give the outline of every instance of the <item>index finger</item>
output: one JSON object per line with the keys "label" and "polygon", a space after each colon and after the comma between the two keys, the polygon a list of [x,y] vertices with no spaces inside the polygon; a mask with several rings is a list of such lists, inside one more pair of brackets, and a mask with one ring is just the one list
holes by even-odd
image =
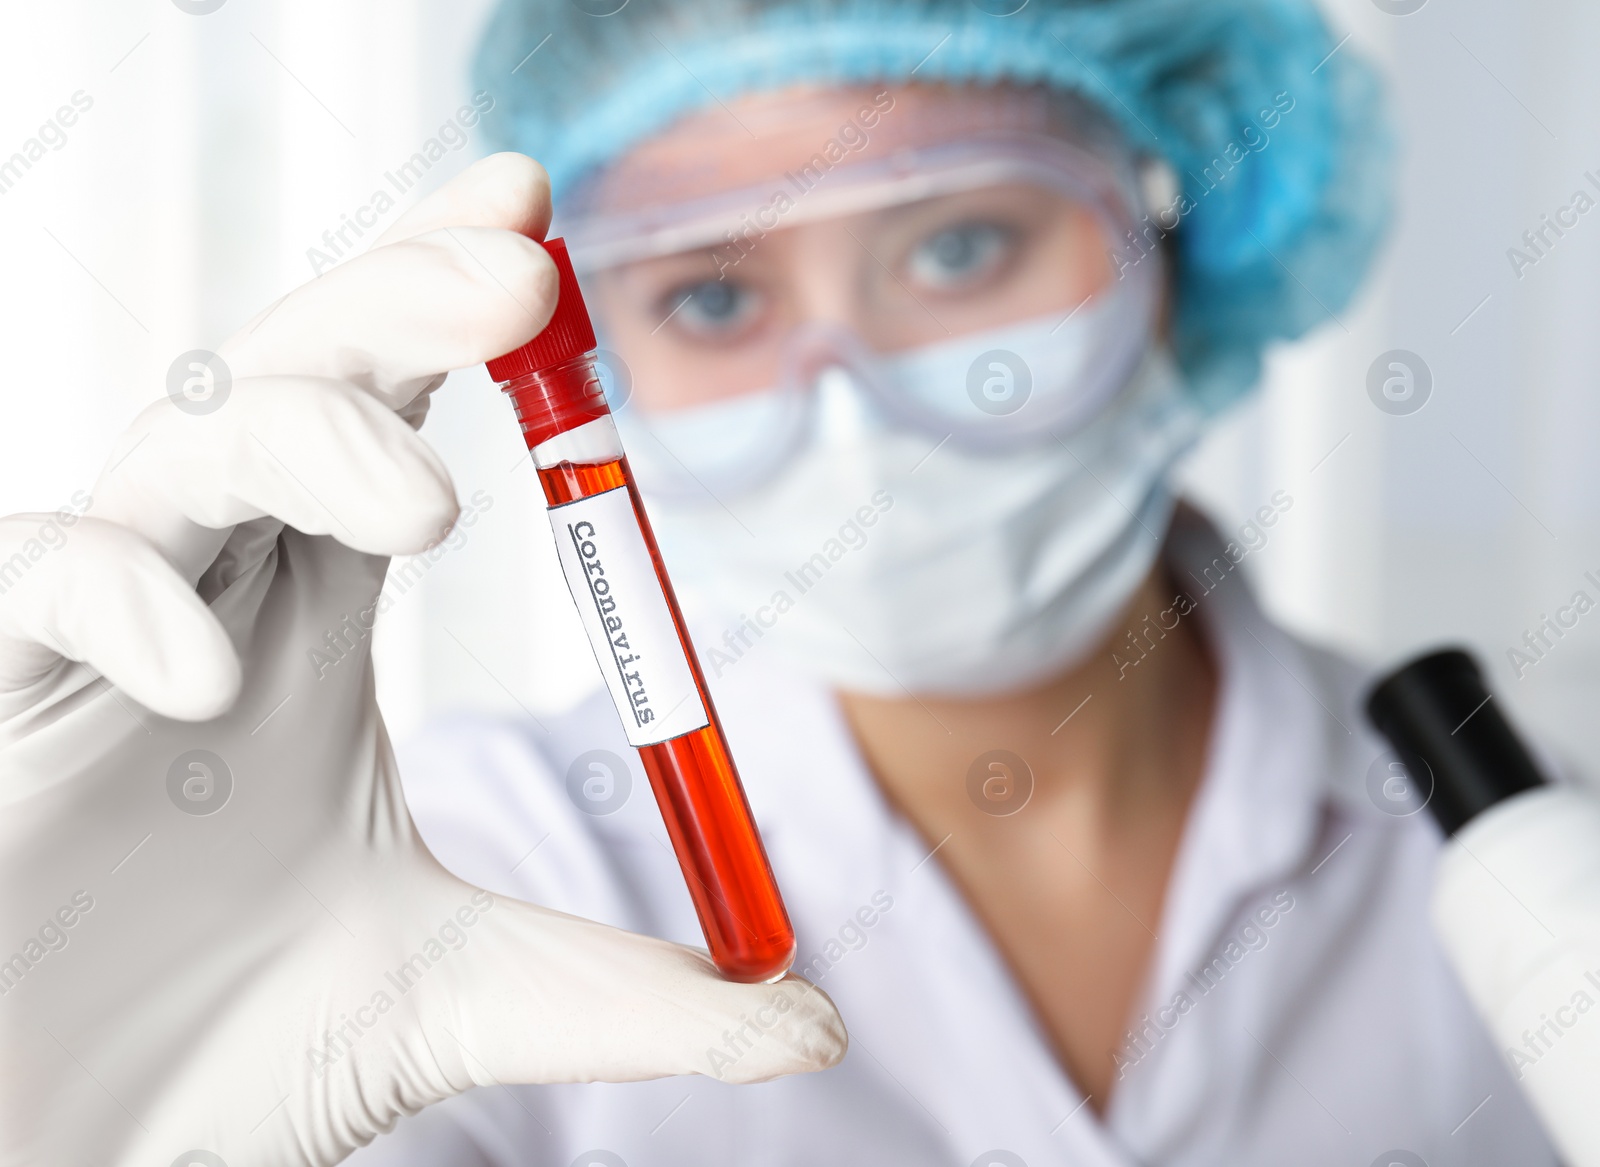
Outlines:
{"label": "index finger", "polygon": [[557,298],[556,268],[542,246],[518,232],[481,226],[446,227],[375,249],[288,294],[268,315],[224,344],[221,353],[235,380],[264,376],[308,376],[354,383],[397,410],[405,406],[443,372],[482,363],[522,345],[548,324]]}
{"label": "index finger", "polygon": [[374,242],[373,249],[442,228],[468,226],[497,227],[542,240],[547,232],[552,214],[548,174],[532,157],[506,151],[480,159],[464,172],[408,210]]}

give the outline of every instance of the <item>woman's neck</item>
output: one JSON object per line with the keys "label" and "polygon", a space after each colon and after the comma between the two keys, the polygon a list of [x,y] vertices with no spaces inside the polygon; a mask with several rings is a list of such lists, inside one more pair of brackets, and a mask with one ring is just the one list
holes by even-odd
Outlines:
{"label": "woman's neck", "polygon": [[[1064,1068],[1102,1114],[1117,1080],[1130,1013],[1154,952],[1167,888],[1189,807],[1203,771],[1216,688],[1216,672],[1188,601],[1175,602],[1164,572],[1158,570],[1143,585],[1111,635],[1081,663],[1047,683],[1006,696],[977,699],[840,696],[844,712],[882,790],[920,832],[1008,963]],[[1141,655],[1128,641],[1128,629],[1143,629],[1148,614],[1152,630]]]}
{"label": "woman's neck", "polygon": [[846,717],[881,787],[916,825],[938,817],[946,831],[959,828],[957,819],[1011,818],[1005,777],[979,764],[978,803],[967,789],[970,769],[996,750],[1017,755],[1032,774],[1032,799],[1042,806],[1070,805],[1094,814],[1103,826],[1147,815],[1153,803],[1186,805],[1201,771],[1216,682],[1215,669],[1188,599],[1180,598],[1159,566],[1144,582],[1107,638],[1080,663],[1038,686],[994,697],[874,696],[839,694]]}

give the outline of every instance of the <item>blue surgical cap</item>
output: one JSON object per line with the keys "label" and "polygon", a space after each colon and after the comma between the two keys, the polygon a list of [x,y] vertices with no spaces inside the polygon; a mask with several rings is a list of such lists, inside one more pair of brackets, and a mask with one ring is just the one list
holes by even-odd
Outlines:
{"label": "blue surgical cap", "polygon": [[[1389,219],[1392,145],[1375,74],[1350,45],[1334,39],[1312,0],[503,0],[484,34],[476,64],[476,83],[496,98],[487,129],[502,147],[536,156],[548,169],[557,201],[580,180],[687,113],[746,94],[804,83],[927,83],[1040,85],[1077,94],[1106,112],[1134,149],[1165,158],[1183,189],[1171,244],[1176,253],[1173,348],[1197,398],[1219,410],[1256,384],[1267,342],[1299,336],[1348,304]],[[1126,259],[1161,233],[1151,228],[1121,249]]]}

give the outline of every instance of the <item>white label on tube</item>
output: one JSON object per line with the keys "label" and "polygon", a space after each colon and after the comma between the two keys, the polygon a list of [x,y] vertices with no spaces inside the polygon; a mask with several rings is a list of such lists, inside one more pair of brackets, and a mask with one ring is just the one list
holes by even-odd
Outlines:
{"label": "white label on tube", "polygon": [[638,747],[660,743],[708,725],[708,719],[626,488],[619,487],[549,509],[563,573],[631,746]]}

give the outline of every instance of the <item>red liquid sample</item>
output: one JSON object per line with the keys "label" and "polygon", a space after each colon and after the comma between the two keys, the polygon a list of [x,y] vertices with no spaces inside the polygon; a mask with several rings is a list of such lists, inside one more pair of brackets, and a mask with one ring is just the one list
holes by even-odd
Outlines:
{"label": "red liquid sample", "polygon": [[753,983],[775,980],[793,965],[795,937],[646,516],[624,458],[596,464],[561,463],[537,471],[550,507],[625,486],[708,720],[707,726],[670,740],[638,749],[693,900],[711,955],[720,972],[730,980]]}

